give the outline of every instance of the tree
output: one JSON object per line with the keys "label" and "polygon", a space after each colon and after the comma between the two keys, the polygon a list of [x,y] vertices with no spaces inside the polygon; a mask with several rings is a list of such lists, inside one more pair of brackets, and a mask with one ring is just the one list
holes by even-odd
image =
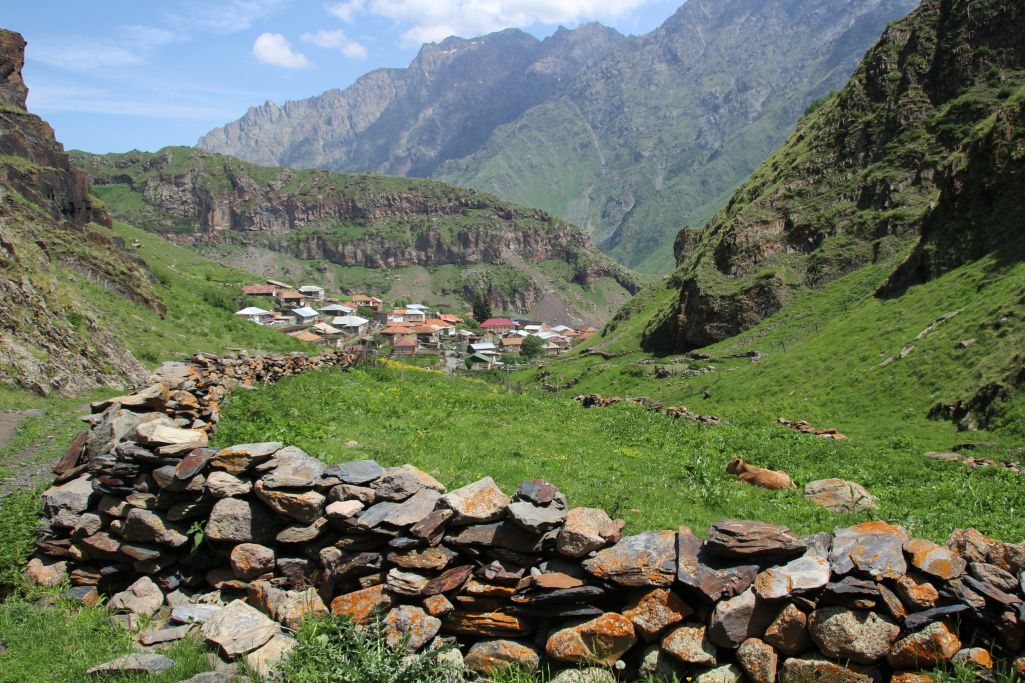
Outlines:
{"label": "tree", "polygon": [[542,338],[532,335],[525,338],[521,344],[520,351],[520,356],[526,359],[531,359],[539,357],[544,353],[546,347],[546,343]]}
{"label": "tree", "polygon": [[360,317],[364,318],[368,320],[373,320],[375,316],[375,312],[374,309],[368,306],[358,306],[355,314]]}
{"label": "tree", "polygon": [[472,304],[472,309],[475,319],[478,323],[482,323],[492,317],[492,310],[490,301],[483,290],[478,290],[475,295]]}

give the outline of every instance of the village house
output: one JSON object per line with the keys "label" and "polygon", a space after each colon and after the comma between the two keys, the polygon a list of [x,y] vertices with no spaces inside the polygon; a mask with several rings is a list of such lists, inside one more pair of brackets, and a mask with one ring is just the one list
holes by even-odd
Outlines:
{"label": "village house", "polygon": [[299,288],[299,292],[304,296],[307,301],[323,301],[325,297],[325,290],[321,287],[313,285],[304,285]]}
{"label": "village house", "polygon": [[244,296],[263,297],[261,296],[273,297],[277,296],[279,290],[276,286],[267,284],[253,284],[251,285],[243,285],[242,290]]}
{"label": "village house", "polygon": [[315,333],[325,337],[332,337],[336,338],[343,334],[343,330],[324,322],[318,322],[310,327],[310,330]]}
{"label": "village house", "polygon": [[471,343],[468,345],[467,352],[471,354],[498,355],[498,351],[497,347],[494,343],[488,342],[480,342],[476,343]]}
{"label": "village house", "polygon": [[317,311],[309,307],[304,306],[291,311],[295,316],[298,324],[307,325],[318,321],[319,315]]}
{"label": "village house", "polygon": [[368,307],[376,311],[380,310],[382,306],[382,300],[375,297],[358,294],[351,297],[351,301],[358,307],[363,306]]}
{"label": "village house", "polygon": [[519,324],[508,318],[490,318],[481,324],[481,329],[494,334],[504,334],[516,329]]}
{"label": "village house", "polygon": [[293,285],[286,283],[270,279],[266,279],[265,284],[273,286],[280,291],[281,290],[292,290],[296,288]]}
{"label": "village house", "polygon": [[235,312],[235,315],[259,324],[265,324],[271,322],[274,317],[273,312],[256,307],[248,307]]}
{"label": "village house", "polygon": [[393,355],[412,356],[416,356],[419,348],[419,343],[415,335],[397,335],[392,342]]}
{"label": "village house", "polygon": [[523,341],[525,337],[516,335],[501,338],[499,342],[499,347],[502,353],[517,355],[519,355]]}
{"label": "village house", "polygon": [[465,361],[467,368],[472,371],[489,370],[495,365],[495,358],[492,356],[486,355],[482,353],[475,353],[468,356]]}
{"label": "village house", "polygon": [[437,331],[431,326],[420,324],[422,325],[413,325],[408,328],[410,333],[415,334],[419,342],[423,344],[430,343],[432,344],[438,341]]}
{"label": "village house", "polygon": [[434,328],[440,338],[449,338],[455,335],[456,329],[454,325],[439,318],[430,318],[426,320],[424,324]]}
{"label": "village house", "polygon": [[331,324],[336,327],[342,329],[343,333],[352,336],[359,336],[365,334],[369,326],[370,321],[359,316],[351,315],[346,315],[333,318]]}
{"label": "village house", "polygon": [[320,336],[307,330],[302,330],[304,331],[289,334],[293,337],[301,341],[319,345],[323,345],[325,340]]}
{"label": "village house", "polygon": [[451,314],[443,314],[438,315],[438,318],[448,323],[455,325],[463,322],[463,319],[455,315]]}
{"label": "village house", "polygon": [[355,314],[355,307],[351,307],[340,304],[334,303],[319,309],[320,314],[326,316],[343,316]]}
{"label": "village house", "polygon": [[423,312],[426,316],[430,311],[428,307],[422,304],[416,303],[406,305],[407,310],[408,309]]}
{"label": "village house", "polygon": [[426,314],[423,310],[408,308],[403,311],[403,321],[418,324],[423,324],[426,320]]}
{"label": "village house", "polygon": [[278,302],[281,306],[292,307],[301,307],[305,305],[305,297],[299,292],[295,290],[280,290],[277,295]]}

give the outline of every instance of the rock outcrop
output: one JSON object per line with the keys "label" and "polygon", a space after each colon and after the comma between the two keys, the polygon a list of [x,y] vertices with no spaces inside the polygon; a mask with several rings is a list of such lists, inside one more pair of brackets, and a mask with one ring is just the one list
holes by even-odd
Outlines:
{"label": "rock outcrop", "polygon": [[26,110],[27,88],[21,77],[26,42],[19,34],[0,29],[0,382],[45,394],[53,391],[76,393],[102,386],[133,385],[145,372],[76,287],[67,281],[70,273],[108,289],[134,304],[163,313],[164,306],[154,291],[154,277],[137,257],[129,253],[107,229],[112,218],[91,194],[88,177],[74,168],[47,122]]}
{"label": "rock outcrop", "polygon": [[334,351],[323,356],[197,356],[187,363],[166,365],[137,393],[94,404],[90,430],[57,466],[58,480],[43,496],[47,516],[27,575],[39,584],[55,585],[68,578],[77,591],[103,591],[127,625],[168,608],[172,619],[204,621],[200,634],[227,656],[262,662],[266,671],[295,644],[281,629],[295,629],[305,616],[347,615],[358,623],[381,617],[389,645],[403,643],[410,653],[452,642],[466,651],[466,664],[485,676],[512,664],[528,667],[600,664],[622,670],[626,678],[656,671],[688,675],[699,681],[792,680],[823,674],[833,680],[872,680],[950,665],[967,641],[977,645],[971,660],[1013,662],[1025,649],[1025,545],[999,542],[970,529],[954,532],[946,545],[911,538],[902,527],[875,521],[802,538],[786,527],[749,520],[717,521],[703,542],[688,529],[624,534],[623,523],[594,508],[571,507],[554,485],[542,480],[524,481],[510,497],[487,477],[447,493],[444,484],[411,465],[389,468],[367,461],[327,465],[277,441],[216,448],[206,446],[220,403],[233,387],[325,367],[346,367],[352,358]]}

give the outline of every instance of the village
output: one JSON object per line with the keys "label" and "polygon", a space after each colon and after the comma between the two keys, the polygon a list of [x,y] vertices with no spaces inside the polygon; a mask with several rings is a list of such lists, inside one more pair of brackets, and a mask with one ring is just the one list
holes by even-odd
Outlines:
{"label": "village", "polygon": [[521,317],[488,317],[479,322],[473,311],[451,312],[436,309],[421,303],[396,302],[390,307],[380,298],[363,294],[329,296],[324,288],[316,285],[295,286],[269,279],[262,283],[241,286],[241,301],[251,304],[233,314],[260,325],[274,328],[301,341],[313,344],[375,353],[388,357],[418,358],[423,363],[443,365],[449,373],[459,370],[484,371],[561,355],[574,346],[592,337],[597,331],[589,326],[578,329],[557,322],[532,320]]}

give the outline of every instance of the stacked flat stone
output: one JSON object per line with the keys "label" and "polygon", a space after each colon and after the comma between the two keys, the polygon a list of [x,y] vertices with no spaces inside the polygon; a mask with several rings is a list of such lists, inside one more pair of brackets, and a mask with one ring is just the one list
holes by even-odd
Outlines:
{"label": "stacked flat stone", "polygon": [[722,420],[716,416],[708,415],[701,415],[690,410],[684,406],[666,406],[647,397],[636,397],[623,399],[617,396],[605,397],[599,394],[576,395],[573,399],[587,408],[598,407],[605,407],[619,403],[624,402],[640,405],[651,411],[660,413],[676,419],[683,419],[709,425],[722,425]]}
{"label": "stacked flat stone", "polygon": [[[916,680],[917,673],[956,662],[985,669],[1002,660],[1025,669],[1025,546],[994,541],[973,530],[955,532],[945,546],[910,537],[901,527],[875,521],[803,538],[782,526],[747,520],[725,520],[712,525],[703,540],[686,528],[624,535],[624,523],[597,508],[573,507],[552,483],[526,480],[509,496],[488,477],[451,491],[428,473],[411,465],[387,468],[368,460],[329,465],[282,443],[254,443],[215,449],[203,443],[204,427],[183,421],[174,387],[150,388],[107,406],[67,460],[65,474],[44,495],[46,523],[28,574],[39,583],[58,584],[68,577],[80,599],[106,593],[126,624],[167,612],[168,627],[146,633],[144,642],[163,643],[194,627],[227,657],[245,657],[263,672],[294,644],[289,635],[307,615],[344,614],[363,624],[380,613],[391,645],[415,652],[449,643],[457,646],[468,667],[485,675],[508,664],[537,667],[606,666],[625,678],[672,674],[708,683],[749,678],[758,683],[826,678],[839,681]],[[211,395],[209,375],[189,370],[187,380]],[[232,377],[225,364],[215,363],[221,378]]]}

